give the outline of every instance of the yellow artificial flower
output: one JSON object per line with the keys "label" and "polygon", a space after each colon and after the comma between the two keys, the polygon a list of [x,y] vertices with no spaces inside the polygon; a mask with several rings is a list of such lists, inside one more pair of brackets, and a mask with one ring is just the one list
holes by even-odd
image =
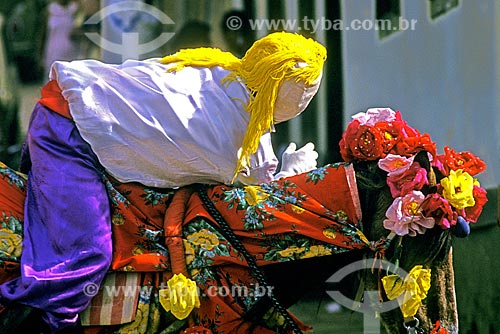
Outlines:
{"label": "yellow artificial flower", "polygon": [[159,300],[164,309],[171,312],[177,319],[182,320],[188,316],[195,307],[199,309],[200,303],[196,283],[192,280],[185,277],[181,272],[180,274],[176,274],[167,282],[168,288],[159,290]]}
{"label": "yellow artificial flower", "polygon": [[245,197],[245,198],[248,204],[252,206],[259,204],[261,201],[266,200],[269,196],[270,195],[265,192],[264,192],[260,186],[248,186],[244,187]]}
{"label": "yellow artificial flower", "polygon": [[20,257],[22,253],[22,243],[23,239],[21,235],[15,233],[9,229],[5,228],[0,229],[0,252],[6,254],[7,256]]}
{"label": "yellow artificial flower", "polygon": [[443,197],[449,201],[452,206],[458,209],[462,209],[466,207],[471,207],[475,205],[475,201],[473,195],[474,180],[472,176],[466,172],[462,172],[464,171],[460,169],[455,171],[451,169],[449,176],[442,179],[440,183],[443,188]]}
{"label": "yellow artificial flower", "polygon": [[396,274],[386,276],[382,278],[382,283],[387,296],[391,300],[395,299],[403,295],[403,299],[399,303],[404,318],[409,318],[414,316],[421,304],[421,301],[426,298],[431,282],[431,269],[425,269],[420,265],[416,265],[410,272],[404,280]]}
{"label": "yellow artificial flower", "polygon": [[215,234],[207,229],[201,229],[201,230],[192,234],[187,237],[188,241],[195,245],[202,247],[203,249],[210,250],[219,245],[219,240]]}

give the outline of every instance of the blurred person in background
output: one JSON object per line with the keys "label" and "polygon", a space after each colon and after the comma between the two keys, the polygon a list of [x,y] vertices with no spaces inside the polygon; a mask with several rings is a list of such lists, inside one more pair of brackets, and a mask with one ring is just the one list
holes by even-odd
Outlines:
{"label": "blurred person in background", "polygon": [[47,23],[46,36],[43,59],[44,70],[47,74],[53,62],[57,60],[75,60],[79,55],[79,47],[78,40],[74,34],[75,30],[75,18],[80,5],[76,1],[66,0],[56,0],[50,2],[47,7]]}
{"label": "blurred person in background", "polygon": [[36,82],[42,78],[43,66],[43,53],[46,24],[46,15],[39,15],[45,11],[47,4],[45,0],[24,0],[22,1],[0,1],[0,7],[6,21],[5,28],[5,43],[9,57],[16,65],[20,80],[24,83],[31,82]]}

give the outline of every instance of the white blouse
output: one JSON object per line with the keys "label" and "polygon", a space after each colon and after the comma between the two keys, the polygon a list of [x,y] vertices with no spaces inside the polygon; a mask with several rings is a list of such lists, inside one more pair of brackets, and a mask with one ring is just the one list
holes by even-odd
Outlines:
{"label": "white blouse", "polygon": [[[219,67],[209,68],[187,67],[178,72],[167,73],[168,66],[152,59],[144,61],[127,61],[120,65],[107,64],[94,60],[83,60],[68,62],[55,62],[51,69],[50,77],[57,81],[64,97],[68,102],[71,114],[81,135],[91,146],[101,163],[110,174],[122,182],[136,181],[148,186],[172,188],[195,183],[231,183],[237,160],[237,153],[241,146],[250,116],[243,107],[248,100],[248,92],[242,83],[232,81],[228,85],[220,82],[229,72]],[[237,178],[244,183],[253,184],[272,180],[278,162],[272,148],[270,132],[262,136],[258,150],[252,157],[249,169]]]}

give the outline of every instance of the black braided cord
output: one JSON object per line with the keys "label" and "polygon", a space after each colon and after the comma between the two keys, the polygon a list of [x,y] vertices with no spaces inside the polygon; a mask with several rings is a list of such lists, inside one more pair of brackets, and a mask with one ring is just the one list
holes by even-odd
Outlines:
{"label": "black braided cord", "polygon": [[[232,244],[235,249],[243,255],[249,267],[251,275],[255,278],[260,285],[266,287],[270,286],[262,271],[257,265],[255,260],[248,252],[239,238],[238,238],[209,198],[207,192],[207,186],[199,184],[196,188],[203,203],[209,213],[220,226],[221,232],[228,241]],[[303,333],[297,324],[276,297],[272,291],[269,291],[269,297],[274,307],[285,320],[286,327],[292,330],[296,334],[303,334]]]}

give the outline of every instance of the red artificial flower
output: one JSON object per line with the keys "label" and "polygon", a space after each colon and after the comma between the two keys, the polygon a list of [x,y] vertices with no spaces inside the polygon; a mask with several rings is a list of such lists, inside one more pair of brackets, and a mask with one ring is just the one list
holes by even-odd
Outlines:
{"label": "red artificial flower", "polygon": [[349,125],[343,135],[339,144],[342,157],[344,161],[349,162],[355,160],[363,160],[372,161],[377,159],[383,157],[383,135],[378,128],[360,124],[358,120],[353,120]]}
{"label": "red artificial flower", "polygon": [[423,168],[422,168],[418,162],[414,162],[406,171],[400,174],[392,175],[387,177],[387,183],[390,189],[393,198],[400,197],[404,196],[414,190],[421,190],[424,185],[428,184],[427,171]]}
{"label": "red artificial flower", "polygon": [[357,129],[357,128],[360,124],[361,123],[357,120],[352,120],[348,125],[342,136],[341,140],[339,142],[339,146],[341,155],[344,161],[349,162],[353,161],[354,157],[351,153],[350,146],[349,148],[349,143],[354,139]]}
{"label": "red artificial flower", "polygon": [[458,217],[458,212],[454,211],[452,207],[448,201],[440,195],[436,193],[427,196],[421,205],[421,209],[424,216],[428,217],[432,217],[435,219],[435,223],[443,229],[447,229],[455,225]]}
{"label": "red artificial flower", "polygon": [[211,330],[208,329],[203,326],[195,326],[186,329],[181,333],[184,334],[212,334]]}
{"label": "red artificial flower", "polygon": [[444,166],[450,170],[456,170],[461,169],[469,174],[473,176],[485,170],[486,166],[485,162],[476,156],[472,153],[467,151],[463,152],[456,153],[455,150],[445,145],[444,149],[445,153],[443,158],[443,162]]}
{"label": "red artificial flower", "polygon": [[400,141],[402,137],[401,126],[399,122],[387,122],[383,121],[385,122],[380,122],[376,123],[375,127],[377,127],[383,136],[383,144],[382,144],[384,155],[386,155],[392,152],[394,146]]}
{"label": "red artificial flower", "polygon": [[436,156],[437,152],[436,148],[436,144],[432,141],[429,134],[422,134],[424,135],[419,135],[411,137],[403,138],[400,142],[396,144],[395,149],[395,154],[406,156],[410,156],[424,150],[430,153],[434,157]]}
{"label": "red artificial flower", "polygon": [[[422,134],[416,129],[410,126],[403,120],[400,111],[395,112],[387,108],[378,109],[373,108],[364,113],[356,114],[344,133],[339,144],[342,157],[346,162],[361,161],[374,161],[380,159],[378,167],[387,172],[387,183],[396,202],[413,193],[420,193],[422,201],[418,205],[417,209],[424,223],[431,223],[426,220],[432,220],[432,225],[437,224],[443,229],[447,229],[456,225],[460,215],[468,222],[476,223],[487,200],[485,190],[476,182],[467,183],[471,206],[463,205],[460,209],[456,209],[457,205],[442,196],[443,188],[441,184],[437,183],[437,192],[424,197],[421,191],[428,182],[427,171],[416,162],[411,163],[416,154],[422,151],[428,152],[432,157],[431,166],[440,173],[439,177],[444,176],[443,182],[456,173],[468,175],[473,182],[472,176],[486,170],[486,163],[470,152],[457,152],[445,145],[445,154],[437,155],[436,144],[431,139],[429,134]],[[391,211],[393,217],[384,221],[384,226],[389,229],[414,234],[421,230],[412,230],[401,217],[401,212],[395,209]],[[432,333],[437,334],[449,333],[438,323]],[[417,210],[413,207],[416,202],[412,202],[411,210]],[[428,227],[421,224],[424,230]]]}
{"label": "red artificial flower", "polygon": [[398,109],[395,114],[395,119],[394,123],[401,129],[403,139],[404,138],[415,137],[420,136],[420,132],[412,127],[408,125],[408,123],[402,119],[402,117],[400,112]]}
{"label": "red artificial flower", "polygon": [[403,120],[399,110],[395,112],[393,120],[384,121],[376,122],[375,127],[379,128],[384,137],[384,141],[383,148],[385,155],[391,153],[395,153],[394,148],[396,144],[406,138],[411,137],[419,136],[420,134],[417,130],[409,126],[406,121]]}
{"label": "red artificial flower", "polygon": [[471,207],[464,208],[464,219],[471,223],[476,223],[478,219],[482,212],[484,206],[488,200],[486,194],[487,194],[486,190],[478,186],[474,186],[473,190],[473,194],[475,205]]}

